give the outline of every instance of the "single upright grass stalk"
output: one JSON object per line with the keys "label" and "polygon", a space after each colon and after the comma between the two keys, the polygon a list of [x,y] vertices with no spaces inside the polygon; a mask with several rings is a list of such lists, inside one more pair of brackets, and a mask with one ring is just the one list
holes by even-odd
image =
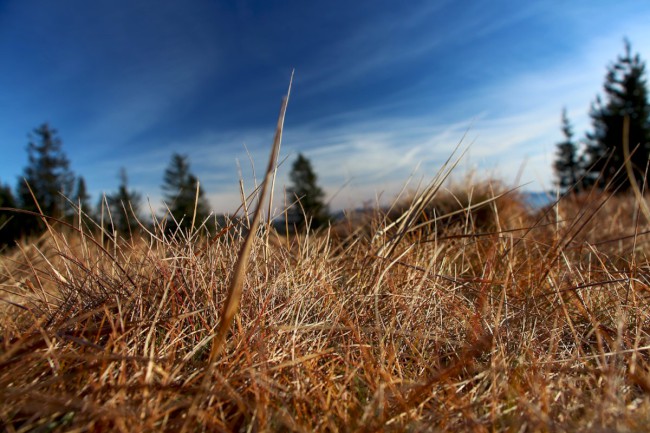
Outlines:
{"label": "single upright grass stalk", "polygon": [[[623,121],[623,137],[622,137],[625,166],[632,190],[641,210],[648,221],[650,221],[650,211],[637,184],[634,174],[631,162],[631,156],[629,148],[629,116],[625,115]],[[638,146],[637,144],[633,152],[637,150]]]}
{"label": "single upright grass stalk", "polygon": [[[271,186],[269,200],[268,204],[267,221],[270,224],[272,217],[272,209],[274,196],[275,184],[278,166],[278,158],[281,144],[282,132],[282,126],[279,121],[274,140],[274,148],[275,148],[277,141],[277,150],[274,149],[275,157],[276,158],[269,161],[269,169],[273,164],[271,175]],[[289,89],[286,97],[287,103],[289,96],[290,90],[293,79],[294,71],[292,71],[290,79]],[[267,171],[265,182],[269,180],[269,172]],[[283,124],[284,121],[284,114],[281,114]],[[268,245],[268,237],[267,239],[267,247]]]}
{"label": "single upright grass stalk", "polygon": [[274,170],[278,155],[281,141],[284,121],[287,106],[290,94],[293,75],[292,73],[287,94],[283,99],[282,102],[272,149],[264,180],[259,195],[257,204],[249,230],[241,247],[230,284],[229,289],[215,337],[213,341],[208,364],[212,364],[222,349],[224,344],[226,335],[230,327],[232,321],[239,308],[242,293],[245,274],[253,243],[259,224],[264,199],[269,184],[274,174]]}
{"label": "single upright grass stalk", "polygon": [[194,210],[192,218],[192,222],[190,230],[190,234],[189,237],[191,238],[194,232],[197,213],[200,194],[200,183],[197,179],[195,197]]}
{"label": "single upright grass stalk", "polygon": [[[252,247],[260,221],[264,199],[268,185],[272,178],[279,151],[285,115],[291,88],[293,73],[292,73],[287,94],[282,100],[275,136],[264,180],[261,186],[254,215],[247,234],[239,252],[218,327],[212,343],[210,354],[202,382],[202,389],[206,389],[209,381],[212,377],[216,359],[223,349],[227,333],[234,317],[239,310],[246,270],[249,260]],[[188,413],[180,433],[186,432],[191,421],[195,416],[202,393],[197,393],[189,408]]]}

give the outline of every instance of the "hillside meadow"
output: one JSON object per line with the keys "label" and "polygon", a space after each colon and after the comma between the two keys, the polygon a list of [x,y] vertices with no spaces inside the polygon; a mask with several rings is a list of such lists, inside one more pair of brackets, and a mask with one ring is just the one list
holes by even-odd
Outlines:
{"label": "hillside meadow", "polygon": [[7,432],[110,431],[418,431],[646,431],[650,421],[650,314],[648,221],[634,197],[595,192],[566,198],[544,209],[529,209],[520,194],[497,182],[484,181],[462,189],[445,190],[442,175],[422,190],[397,200],[394,207],[352,214],[324,230],[288,236],[280,235],[264,222],[250,233],[249,261],[244,270],[241,297],[221,347],[215,350],[215,339],[247,233],[247,223],[227,223],[210,236],[201,227],[190,233],[169,234],[162,222],[128,241],[96,227],[68,226],[49,220],[49,230],[41,237],[21,244],[0,258],[1,309],[0,320],[0,423]]}
{"label": "hillside meadow", "polygon": [[93,223],[80,212],[75,225],[41,215],[47,230],[40,238],[24,240],[0,257],[0,423],[7,432],[217,432],[514,431],[646,431],[650,421],[650,320],[649,261],[650,212],[640,191],[627,195],[593,191],[568,196],[542,209],[531,209],[517,189],[497,181],[461,182],[446,188],[455,164],[450,157],[428,185],[397,197],[392,207],[351,212],[325,229],[283,236],[274,229],[272,213],[263,211],[266,195],[272,195],[287,99],[284,99],[265,180],[243,206],[243,215],[236,219],[199,221],[191,231],[173,230],[175,221],[157,218],[129,238],[113,232],[108,214]]}

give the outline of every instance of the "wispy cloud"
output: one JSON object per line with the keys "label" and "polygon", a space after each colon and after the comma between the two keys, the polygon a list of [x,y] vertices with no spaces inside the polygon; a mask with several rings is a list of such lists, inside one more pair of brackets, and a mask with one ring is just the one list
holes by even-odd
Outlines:
{"label": "wispy cloud", "polygon": [[[380,195],[388,200],[413,173],[416,179],[429,179],[464,136],[471,145],[465,165],[514,181],[524,162],[522,182],[532,182],[530,189],[549,188],[555,141],[560,140],[559,115],[565,105],[580,136],[589,126],[588,107],[601,87],[606,65],[622,50],[622,36],[628,36],[644,58],[650,59],[650,31],[646,30],[650,11],[633,1],[614,7],[623,18],[611,19],[613,8],[608,2],[528,4],[498,1],[489,4],[417,1],[395,7],[391,2],[345,7],[342,0],[321,9],[305,5],[270,9],[272,18],[300,9],[313,21],[291,20],[291,31],[278,30],[274,20],[255,15],[255,5],[244,7],[200,1],[184,8],[168,2],[151,11],[147,2],[132,2],[120,9],[105,1],[91,7],[79,0],[72,12],[38,3],[46,12],[36,18],[51,27],[30,34],[25,40],[44,53],[55,53],[60,62],[43,79],[28,74],[38,91],[15,92],[12,109],[40,117],[51,110],[55,127],[61,128],[75,167],[84,174],[93,193],[114,188],[119,167],[126,166],[132,185],[158,201],[162,174],[172,152],[187,153],[216,211],[231,212],[239,205],[237,160],[248,192],[254,188],[253,162],[260,171],[266,163],[279,99],[267,101],[268,95],[286,84],[273,82],[296,62],[296,81],[287,116],[282,155],[290,157],[280,170],[279,187],[288,182],[287,175],[296,152],[302,152],[311,159],[329,196],[346,185],[332,203],[333,208],[354,206]],[[31,72],[46,64],[42,55],[16,56],[17,68]],[[15,23],[33,17],[28,6],[11,6]],[[22,83],[20,74],[0,73],[0,83]],[[62,22],[67,30],[51,42],[44,36]],[[18,139],[23,140],[26,129],[21,123]]]}
{"label": "wispy cloud", "polygon": [[[563,105],[568,106],[580,130],[586,128],[588,104],[600,89],[605,66],[621,48],[620,36],[609,35],[591,40],[571,61],[555,63],[474,89],[473,95],[443,106],[434,106],[422,114],[405,116],[396,108],[420,102],[420,95],[415,94],[410,102],[408,95],[398,101],[387,101],[292,124],[290,104],[283,148],[284,156],[303,152],[311,159],[323,185],[330,196],[339,191],[332,203],[333,208],[353,206],[378,196],[388,200],[401,189],[405,181],[414,173],[417,178],[430,178],[467,132],[466,143],[472,143],[464,166],[477,168],[512,182],[521,174],[520,183],[530,183],[528,189],[550,188],[551,170],[555,142],[560,139],[559,116]],[[247,148],[257,168],[264,166],[273,129],[248,128],[219,133],[209,132],[184,140],[166,143],[154,156],[167,160],[172,150],[188,151],[216,210],[232,212],[239,204],[237,159],[248,191],[254,187]],[[628,33],[641,47],[646,41],[646,32],[632,28]],[[292,156],[280,170],[279,185],[287,182]],[[354,71],[344,71],[338,80],[350,80]],[[455,113],[455,121],[449,123],[446,112]],[[150,165],[152,175],[163,167]],[[325,86],[334,86],[336,81],[328,81]]]}
{"label": "wispy cloud", "polygon": [[319,55],[298,78],[298,82],[304,82],[304,95],[321,94],[344,89],[349,86],[359,87],[371,80],[389,77],[393,80],[410,80],[414,75],[421,79],[420,74],[415,74],[408,68],[421,68],[432,61],[440,63],[459,63],[460,57],[471,51],[471,45],[482,38],[486,38],[512,24],[529,18],[540,10],[539,6],[521,5],[516,11],[506,14],[492,6],[462,5],[457,2],[436,2],[416,1],[400,7],[398,20],[392,8],[372,10],[367,13],[374,15],[371,19],[354,26],[342,37],[336,38],[334,43],[313,47]]}

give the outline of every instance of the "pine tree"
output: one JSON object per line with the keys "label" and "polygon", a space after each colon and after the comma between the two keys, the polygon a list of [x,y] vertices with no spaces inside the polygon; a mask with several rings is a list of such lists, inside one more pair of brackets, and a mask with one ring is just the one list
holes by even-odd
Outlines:
{"label": "pine tree", "polygon": [[[92,209],[89,203],[90,197],[87,191],[85,180],[83,176],[79,176],[77,180],[75,192],[73,197],[73,201],[74,205],[80,209],[82,213],[92,217]],[[77,212],[75,216],[75,222],[78,217],[78,213]]]}
{"label": "pine tree", "polygon": [[324,202],[325,195],[323,191],[317,184],[317,177],[309,160],[299,153],[297,158],[293,165],[289,175],[292,185],[288,190],[289,194],[298,202],[291,208],[291,215],[298,228],[305,228],[309,223],[314,229],[326,224],[329,220],[327,205]]}
{"label": "pine tree", "polygon": [[73,197],[73,201],[75,205],[80,206],[82,210],[87,211],[90,209],[89,202],[90,196],[88,195],[85,180],[82,175],[77,178],[75,193]]}
{"label": "pine tree", "polygon": [[572,127],[568,118],[566,109],[563,109],[562,116],[562,130],[565,140],[557,144],[556,159],[554,163],[554,169],[557,180],[557,184],[560,191],[564,193],[571,188],[575,190],[579,190],[578,183],[582,175],[582,159],[578,153],[578,148],[576,144],[573,140],[573,134]]}
{"label": "pine tree", "polygon": [[[631,184],[625,169],[619,171],[625,161],[625,154],[623,146],[623,128],[625,116],[629,119],[629,129],[628,140],[630,153],[635,147],[639,146],[630,159],[637,183],[643,182],[643,178],[650,153],[650,109],[645,77],[645,64],[638,54],[632,55],[630,43],[625,40],[625,54],[618,57],[617,62],[609,67],[604,86],[606,100],[605,102],[598,96],[591,109],[593,131],[587,134],[587,145],[586,154],[588,171],[587,182],[602,188],[610,181],[622,191],[628,190]],[[597,179],[602,172],[601,180]]]}
{"label": "pine tree", "polygon": [[140,211],[142,203],[142,198],[140,194],[133,190],[129,190],[127,173],[125,169],[121,168],[119,175],[120,183],[118,187],[118,191],[113,194],[107,196],[106,199],[110,212],[114,228],[118,232],[124,235],[131,236],[139,227],[138,223]]}
{"label": "pine tree", "polygon": [[33,131],[35,135],[30,135],[30,140],[27,148],[28,154],[28,164],[24,171],[23,179],[19,181],[17,190],[19,203],[22,208],[33,211],[38,211],[39,206],[45,215],[61,218],[66,216],[66,198],[71,196],[75,177],[69,168],[69,161],[62,149],[62,142],[57,136],[57,131],[45,123]]}
{"label": "pine tree", "polygon": [[[202,189],[199,184],[198,179],[191,171],[187,155],[181,155],[175,152],[171,158],[168,168],[165,170],[162,187],[164,200],[169,209],[174,220],[183,229],[188,230],[191,228],[193,219],[200,225],[209,215],[209,205]],[[198,196],[198,202],[197,199],[197,186],[199,187]],[[177,227],[169,227],[173,230]]]}

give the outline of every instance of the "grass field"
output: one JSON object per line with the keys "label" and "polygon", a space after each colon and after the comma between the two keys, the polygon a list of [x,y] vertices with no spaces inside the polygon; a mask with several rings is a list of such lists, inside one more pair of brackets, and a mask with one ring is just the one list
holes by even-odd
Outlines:
{"label": "grass field", "polygon": [[[243,226],[226,227],[212,239],[201,234],[171,237],[158,230],[128,241],[53,225],[43,237],[1,257],[1,268],[0,421],[6,431],[473,431],[646,431],[650,421],[648,242],[649,225],[633,198],[600,194],[565,199],[547,209],[530,211],[515,192],[489,201],[479,209],[466,207],[504,191],[484,183],[475,186],[473,194],[447,193],[434,184],[392,210],[381,210],[339,223],[330,230],[291,237],[278,236],[263,223],[254,233],[237,314],[220,350],[214,351],[214,339],[244,240]],[[434,208],[450,213],[453,202],[466,210],[436,221]],[[428,203],[417,202],[433,192]]]}
{"label": "grass field", "polygon": [[[0,256],[0,423],[7,432],[119,431],[123,432],[302,431],[510,431],[514,432],[561,431],[647,431],[650,424],[650,367],[649,214],[641,197],[593,193],[564,199],[544,209],[530,209],[521,195],[498,182],[461,182],[462,188],[443,189],[454,164],[446,164],[428,186],[399,198],[394,207],[353,214],[324,231],[287,236],[277,235],[258,207],[246,217],[208,233],[202,229],[172,236],[161,221],[128,241],[111,235],[108,225],[70,227],[50,219],[46,234]],[[284,117],[281,113],[272,155],[259,196],[264,197],[274,170]]]}

